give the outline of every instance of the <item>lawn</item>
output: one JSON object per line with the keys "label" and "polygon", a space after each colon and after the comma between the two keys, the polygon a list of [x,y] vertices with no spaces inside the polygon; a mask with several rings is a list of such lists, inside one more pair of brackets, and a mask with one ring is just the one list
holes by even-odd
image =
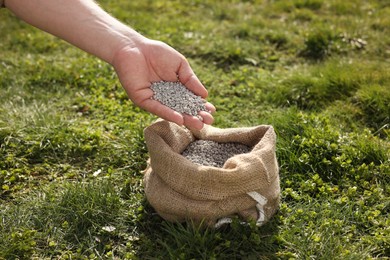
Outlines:
{"label": "lawn", "polygon": [[166,42],[185,55],[200,79],[209,90],[209,101],[217,107],[214,126],[222,128],[268,124],[273,126],[277,134],[277,157],[279,162],[282,193],[280,209],[271,221],[261,227],[236,221],[220,229],[202,229],[190,223],[168,223],[158,216],[147,202],[143,190],[142,179],[148,156],[142,130],[157,119],[129,102],[111,66],[57,39],[22,22],[4,8],[0,12],[0,259],[390,259],[390,129],[390,4],[384,0],[361,1],[357,0],[230,1],[143,1],[98,1],[106,10],[148,37]]}

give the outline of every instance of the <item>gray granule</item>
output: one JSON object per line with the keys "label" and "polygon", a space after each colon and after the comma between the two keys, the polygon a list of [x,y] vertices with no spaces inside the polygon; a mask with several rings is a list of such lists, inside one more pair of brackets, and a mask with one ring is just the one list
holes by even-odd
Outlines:
{"label": "gray granule", "polygon": [[222,143],[217,142],[208,140],[196,140],[188,145],[182,154],[186,158],[196,164],[208,166],[212,166],[222,168],[225,162],[231,157],[239,154],[251,152],[251,148],[243,144],[234,142]]}
{"label": "gray granule", "polygon": [[201,97],[196,95],[179,82],[174,82],[161,81],[157,82],[153,82],[150,87],[153,92],[152,100],[153,99],[174,110],[177,112],[186,114],[194,116],[198,116],[199,111],[203,111],[210,112],[206,109],[205,102]]}

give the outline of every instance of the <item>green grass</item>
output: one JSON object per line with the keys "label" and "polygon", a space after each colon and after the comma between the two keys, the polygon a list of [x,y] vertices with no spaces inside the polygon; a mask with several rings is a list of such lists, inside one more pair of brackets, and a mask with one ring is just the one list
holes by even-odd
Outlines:
{"label": "green grass", "polygon": [[389,138],[390,92],[389,51],[390,5],[385,1],[332,1],[310,0],[275,1],[100,1],[109,12],[149,37],[167,42],[186,56],[200,79],[209,90],[209,100],[216,106],[215,125],[221,128],[272,124],[277,132],[277,154],[280,167],[282,198],[280,209],[271,221],[262,227],[241,224],[237,219],[229,226],[216,230],[202,229],[192,224],[167,223],[159,217],[145,200],[142,183],[142,171],[146,166],[148,156],[142,130],[157,118],[134,106],[128,99],[111,67],[63,42],[21,22],[6,10],[0,10],[0,259],[313,259],[390,259],[390,147]]}

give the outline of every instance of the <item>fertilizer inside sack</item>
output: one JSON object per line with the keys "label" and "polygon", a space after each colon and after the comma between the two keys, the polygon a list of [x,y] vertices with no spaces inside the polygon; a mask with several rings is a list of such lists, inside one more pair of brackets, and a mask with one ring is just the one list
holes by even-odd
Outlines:
{"label": "fertilizer inside sack", "polygon": [[182,153],[182,155],[192,162],[200,165],[217,167],[222,168],[225,162],[230,158],[236,155],[251,152],[251,147],[245,145],[240,143],[233,142],[221,143],[209,140],[196,140],[188,145]]}

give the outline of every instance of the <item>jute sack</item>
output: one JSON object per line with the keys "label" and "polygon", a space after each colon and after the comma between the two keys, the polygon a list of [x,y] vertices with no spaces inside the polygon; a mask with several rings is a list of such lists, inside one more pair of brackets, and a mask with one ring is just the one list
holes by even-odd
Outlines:
{"label": "jute sack", "polygon": [[[280,189],[278,167],[275,152],[276,136],[272,126],[266,125],[251,127],[222,129],[206,125],[201,131],[193,131],[164,120],[159,120],[148,127],[143,131],[150,157],[150,161],[144,177],[144,183],[146,198],[159,215],[168,221],[181,222],[189,220],[196,222],[203,222],[209,225],[214,225],[229,221],[227,217],[237,215],[246,220],[255,220],[260,225],[268,221],[278,208],[280,196]],[[220,142],[237,142],[252,147],[251,152],[234,156],[228,159],[222,168],[198,165],[185,158],[181,153],[189,144],[198,139]]]}

